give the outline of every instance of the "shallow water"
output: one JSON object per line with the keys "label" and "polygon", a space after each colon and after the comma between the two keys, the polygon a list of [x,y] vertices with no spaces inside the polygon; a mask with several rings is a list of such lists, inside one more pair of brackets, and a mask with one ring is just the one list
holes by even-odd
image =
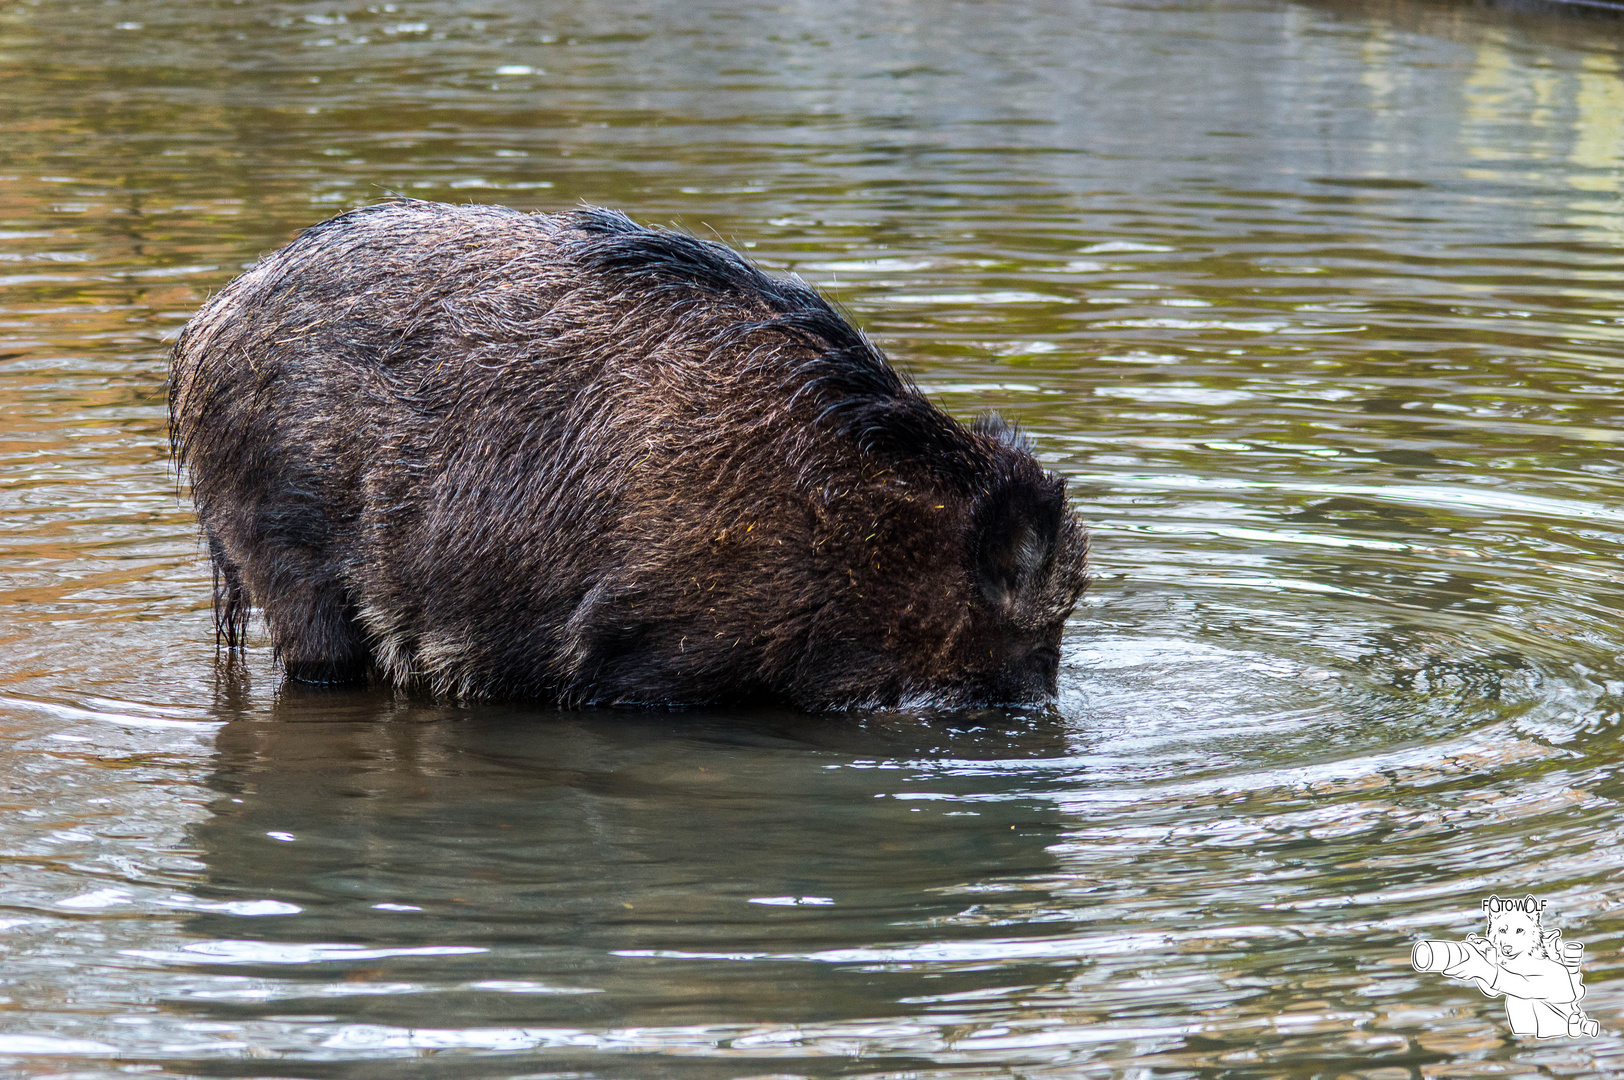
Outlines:
{"label": "shallow water", "polygon": [[[244,4],[131,2],[0,6],[0,951],[0,1071],[17,1076],[495,1077],[528,1076],[1584,1076],[1624,1071],[1624,750],[1624,448],[1613,401],[1624,382],[1624,22],[1444,3],[700,4]],[[552,210],[588,200],[727,240],[830,291],[939,401],[964,418],[991,407],[1024,424],[1092,527],[1097,579],[1068,629],[1059,700],[1052,710],[918,716],[575,712],[443,706],[375,691],[321,692],[281,684],[258,640],[240,666],[217,661],[194,521],[164,459],[165,349],[204,296],[306,224],[390,193]],[[1514,1039],[1500,1000],[1409,966],[1411,941],[1479,930],[1481,898],[1532,892],[1585,955],[1586,1005],[1605,1031],[1598,1039]]]}

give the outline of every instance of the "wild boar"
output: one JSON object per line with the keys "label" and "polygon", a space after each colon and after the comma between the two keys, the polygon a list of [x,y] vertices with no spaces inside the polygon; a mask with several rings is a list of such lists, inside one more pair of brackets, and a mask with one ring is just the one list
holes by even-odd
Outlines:
{"label": "wild boar", "polygon": [[262,610],[276,654],[292,678],[320,682],[371,678],[458,699],[530,699],[567,705],[781,702],[806,709],[968,705],[1039,700],[1055,692],[1063,625],[1085,586],[1086,532],[1067,504],[1063,481],[1039,465],[1022,435],[992,415],[966,427],[936,407],[806,283],[769,276],[730,249],[594,207],[553,215],[393,200],[320,222],[231,282],[190,321],[174,347],[170,401],[172,451],[189,480],[216,577],[216,627],[228,649],[241,647],[251,607]]}

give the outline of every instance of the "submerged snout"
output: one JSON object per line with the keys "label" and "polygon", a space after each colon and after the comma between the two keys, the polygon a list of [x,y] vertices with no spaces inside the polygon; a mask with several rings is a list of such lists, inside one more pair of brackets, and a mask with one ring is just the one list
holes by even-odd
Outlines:
{"label": "submerged snout", "polygon": [[1058,690],[1059,646],[1045,643],[1037,646],[1023,645],[1010,648],[1002,664],[991,675],[983,691],[977,697],[989,704],[1031,705],[1054,697]]}

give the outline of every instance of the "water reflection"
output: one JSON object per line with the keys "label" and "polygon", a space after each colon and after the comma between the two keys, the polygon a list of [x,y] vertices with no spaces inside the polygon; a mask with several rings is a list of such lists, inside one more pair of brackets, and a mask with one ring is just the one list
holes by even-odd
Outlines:
{"label": "water reflection", "polygon": [[[18,2],[0,13],[0,859],[0,1071],[66,1076],[154,1066],[180,1075],[346,1076],[1079,1074],[1459,1076],[1618,1072],[1624,1012],[1619,723],[1624,715],[1624,459],[1616,414],[1624,304],[1617,280],[1624,104],[1619,23],[1472,5],[1376,0],[1012,5],[628,6],[437,2],[221,5],[127,1],[114,10]],[[723,238],[830,291],[942,404],[962,417],[993,407],[1025,425],[1092,525],[1097,580],[1068,632],[1061,698],[1052,713],[917,717],[524,713],[283,687],[257,639],[240,671],[217,672],[195,526],[163,457],[167,344],[208,292],[314,219],[391,192],[551,210],[588,200]],[[1536,892],[1586,956],[1587,1007],[1609,1034],[1590,1043],[1516,1044],[1495,1001],[1408,968],[1410,938],[1464,935],[1487,892]]]}
{"label": "water reflection", "polygon": [[[1080,1065],[1127,1055],[1176,1067],[1219,1067],[1269,1046],[1281,1058],[1333,1053],[1415,1063],[1434,1060],[1440,1030],[1486,1049],[1500,1044],[1492,1020],[1460,1007],[1415,1006],[1418,983],[1396,946],[1499,881],[1484,855],[1535,830],[1546,842],[1522,866],[1538,880],[1575,882],[1560,898],[1570,918],[1603,915],[1610,893],[1577,883],[1616,875],[1618,856],[1576,849],[1608,831],[1614,803],[1571,767],[1583,759],[1470,716],[1448,737],[1437,693],[1349,684],[1357,676],[1170,641],[1158,648],[1140,638],[1091,657],[1086,700],[1058,713],[810,718],[792,715],[529,712],[432,706],[387,692],[319,691],[284,684],[266,713],[240,671],[223,670],[207,810],[185,841],[201,870],[188,892],[154,901],[188,913],[161,944],[121,949],[121,963],[191,1030],[220,1030],[246,1045],[297,1048],[263,1075],[296,1075],[323,1056],[411,1057],[428,1050],[542,1056],[551,1067],[602,1067],[605,1057],[657,1053],[695,1068],[712,1057],[776,1060],[793,1071],[858,1049],[876,1063]],[[1414,675],[1478,703],[1484,666],[1421,662]],[[217,1075],[234,1042],[193,1043],[186,1068]],[[149,1054],[178,1035],[160,1013],[131,1045]],[[1403,699],[1425,716],[1417,739],[1393,731]],[[1477,838],[1439,862],[1459,834]],[[1317,709],[1299,687],[1321,686]]]}
{"label": "water reflection", "polygon": [[[387,694],[321,694],[285,689],[273,714],[235,719],[218,731],[209,818],[191,830],[208,875],[198,895],[286,904],[287,916],[255,919],[250,940],[236,911],[205,911],[188,919],[184,948],[146,954],[190,981],[187,997],[201,1014],[243,1020],[260,1016],[329,1018],[338,997],[349,1021],[412,1029],[430,1010],[438,1027],[706,1025],[720,999],[739,1002],[733,1022],[764,1025],[906,1016],[918,976],[909,956],[935,961],[962,949],[973,959],[979,927],[958,918],[967,907],[1032,897],[1031,877],[1052,872],[1053,804],[998,782],[1030,759],[1067,753],[1057,715],[960,717],[934,727],[906,717],[814,722],[804,717],[466,712],[404,703]],[[986,960],[932,980],[943,994],[988,988]],[[1017,984],[1042,976],[1042,953],[992,982]]]}

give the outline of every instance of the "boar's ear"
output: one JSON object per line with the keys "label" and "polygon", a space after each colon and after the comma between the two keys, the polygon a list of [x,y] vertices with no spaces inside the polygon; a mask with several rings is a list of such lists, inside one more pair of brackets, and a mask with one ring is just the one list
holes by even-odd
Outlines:
{"label": "boar's ear", "polygon": [[1014,450],[1029,454],[1033,451],[1032,443],[1020,427],[1005,420],[998,412],[990,410],[979,415],[971,426],[975,433],[987,436]]}
{"label": "boar's ear", "polygon": [[980,501],[975,514],[974,559],[978,583],[986,599],[996,607],[1011,607],[1040,581],[1053,558],[1063,511],[1059,496],[1038,485],[1006,484],[993,489]]}

